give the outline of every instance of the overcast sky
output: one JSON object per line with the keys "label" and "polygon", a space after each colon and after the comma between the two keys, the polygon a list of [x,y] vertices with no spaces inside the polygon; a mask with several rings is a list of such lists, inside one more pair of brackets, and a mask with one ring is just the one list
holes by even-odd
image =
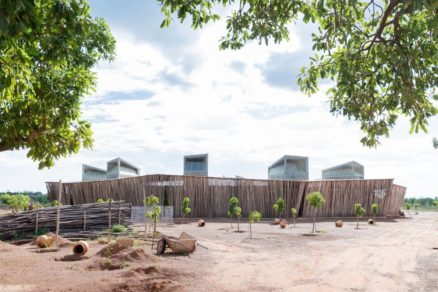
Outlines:
{"label": "overcast sky", "polygon": [[438,117],[430,120],[430,133],[410,135],[408,119],[400,118],[389,139],[384,139],[377,149],[364,148],[359,141],[363,135],[357,123],[330,114],[325,92],[330,85],[324,83],[319,93],[309,98],[298,91],[295,78],[311,53],[310,34],[313,28],[302,24],[291,27],[291,42],[266,47],[250,44],[240,51],[218,51],[218,41],[224,33],[225,26],[223,20],[198,31],[192,31],[188,24],[173,23],[169,29],[159,29],[162,18],[158,5],[153,1],[125,1],[90,1],[93,15],[105,18],[117,40],[117,59],[112,63],[102,63],[97,67],[98,85],[96,93],[83,101],[83,116],[92,123],[95,141],[94,149],[58,161],[53,169],[39,171],[36,163],[26,158],[26,151],[0,152],[0,191],[14,191],[29,190],[46,192],[44,181],[80,181],[83,163],[105,168],[106,161],[119,156],[141,168],[141,174],[183,174],[183,154],[209,153],[209,174],[213,176],[241,176],[249,178],[267,178],[267,167],[284,154],[309,156],[310,179],[320,179],[322,169],[353,160],[365,165],[365,178],[395,178],[395,183],[408,187],[407,196],[438,195],[438,151],[433,149],[431,142],[433,136],[438,136]]}

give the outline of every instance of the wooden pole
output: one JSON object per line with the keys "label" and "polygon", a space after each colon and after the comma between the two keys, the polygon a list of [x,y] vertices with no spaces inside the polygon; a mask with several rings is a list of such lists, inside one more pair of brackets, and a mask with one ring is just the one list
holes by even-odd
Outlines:
{"label": "wooden pole", "polygon": [[118,224],[120,224],[121,220],[121,209],[119,206],[118,213]]}
{"label": "wooden pole", "polygon": [[112,199],[109,199],[108,216],[108,243],[110,243],[111,235],[111,207]]}
{"label": "wooden pole", "polygon": [[62,187],[62,182],[60,179],[59,183],[58,200],[57,216],[56,231],[56,247],[58,244],[58,240],[60,225],[60,211],[61,205]]}
{"label": "wooden pole", "polygon": [[86,211],[84,211],[83,214],[83,229],[85,232],[86,228]]}
{"label": "wooden pole", "polygon": [[37,235],[38,230],[38,226],[39,216],[38,212],[36,212],[36,218],[35,231],[35,235]]}
{"label": "wooden pole", "polygon": [[145,214],[146,214],[146,201],[145,194],[145,190],[143,187],[143,200],[144,210],[143,214],[144,224],[145,242],[146,242],[147,238],[147,222]]}

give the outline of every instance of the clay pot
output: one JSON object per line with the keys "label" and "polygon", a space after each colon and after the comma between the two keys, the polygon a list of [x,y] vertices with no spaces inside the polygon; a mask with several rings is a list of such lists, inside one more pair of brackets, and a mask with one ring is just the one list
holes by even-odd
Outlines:
{"label": "clay pot", "polygon": [[343,221],[339,220],[335,222],[336,227],[341,228],[343,225]]}
{"label": "clay pot", "polygon": [[204,227],[205,225],[205,221],[203,219],[199,219],[201,220],[198,220],[198,227]]}
{"label": "clay pot", "polygon": [[46,235],[40,235],[42,236],[38,236],[35,242],[38,247],[40,248],[44,248],[48,247],[52,245],[52,238]]}
{"label": "clay pot", "polygon": [[286,228],[288,224],[288,222],[287,221],[283,219],[279,224],[282,229]]}
{"label": "clay pot", "polygon": [[281,219],[277,218],[274,220],[274,225],[276,225],[280,224],[280,220]]}
{"label": "clay pot", "polygon": [[374,224],[374,220],[370,218],[369,220],[368,218],[368,224],[373,225]]}
{"label": "clay pot", "polygon": [[73,244],[73,251],[74,255],[80,256],[84,255],[88,252],[89,248],[89,244],[85,241],[79,241]]}

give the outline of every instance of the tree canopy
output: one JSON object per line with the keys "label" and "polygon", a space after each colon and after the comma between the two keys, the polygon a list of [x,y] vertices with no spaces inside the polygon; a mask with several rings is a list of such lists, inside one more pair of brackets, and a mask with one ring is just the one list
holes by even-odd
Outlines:
{"label": "tree canopy", "polygon": [[359,122],[365,135],[360,141],[367,146],[377,146],[382,136],[389,136],[389,132],[400,115],[409,116],[411,125],[410,132],[427,131],[428,120],[438,112],[436,105],[437,96],[438,74],[436,53],[438,49],[437,35],[438,25],[436,0],[358,0],[354,1],[340,0],[297,0],[293,1],[273,0],[159,0],[164,17],[161,27],[169,26],[174,16],[183,21],[190,17],[193,29],[201,28],[206,24],[219,19],[218,6],[232,6],[231,12],[227,17],[226,23],[227,33],[220,41],[220,49],[239,49],[249,41],[253,40],[267,44],[272,41],[276,43],[289,39],[289,25],[299,20],[308,23],[317,23],[319,32],[312,34],[314,55],[309,61],[309,65],[301,70],[298,82],[302,91],[309,95],[318,91],[318,83],[323,79],[330,79],[334,86],[328,90],[331,112],[336,115],[342,115]]}
{"label": "tree canopy", "polygon": [[93,91],[96,83],[96,76],[92,69],[99,60],[113,60],[115,50],[115,41],[108,26],[103,19],[91,17],[88,3],[84,0],[0,0],[0,147],[0,151],[28,149],[27,157],[39,162],[39,168],[52,166],[56,159],[79,151],[81,147],[88,148],[92,146],[92,133],[90,124],[82,119],[80,109],[82,98]]}

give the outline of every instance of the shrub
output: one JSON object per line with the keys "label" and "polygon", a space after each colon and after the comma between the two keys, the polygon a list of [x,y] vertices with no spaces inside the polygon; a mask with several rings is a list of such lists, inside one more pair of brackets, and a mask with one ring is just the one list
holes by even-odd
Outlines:
{"label": "shrub", "polygon": [[376,218],[376,215],[377,217],[379,211],[379,207],[377,203],[373,203],[371,206],[371,210],[373,215],[374,222]]}
{"label": "shrub", "polygon": [[51,206],[56,206],[60,205],[58,201],[56,200],[52,200],[54,201],[51,201],[50,205],[51,203]]}
{"label": "shrub", "polygon": [[4,194],[0,196],[0,201],[3,203],[8,205],[14,212],[18,212],[20,210],[27,210],[28,206],[29,206],[30,200],[29,196],[23,195],[21,194],[15,195]]}
{"label": "shrub", "polygon": [[118,224],[116,224],[111,227],[111,232],[114,233],[124,233],[128,230],[127,229],[124,225]]}
{"label": "shrub", "polygon": [[184,197],[182,204],[182,208],[183,216],[184,217],[190,213],[191,213],[191,208],[189,208],[189,205],[190,201],[189,197]]}
{"label": "shrub", "polygon": [[10,202],[12,197],[11,195],[6,193],[7,194],[4,194],[0,195],[0,203],[3,204],[9,205],[8,201],[9,202]]}

